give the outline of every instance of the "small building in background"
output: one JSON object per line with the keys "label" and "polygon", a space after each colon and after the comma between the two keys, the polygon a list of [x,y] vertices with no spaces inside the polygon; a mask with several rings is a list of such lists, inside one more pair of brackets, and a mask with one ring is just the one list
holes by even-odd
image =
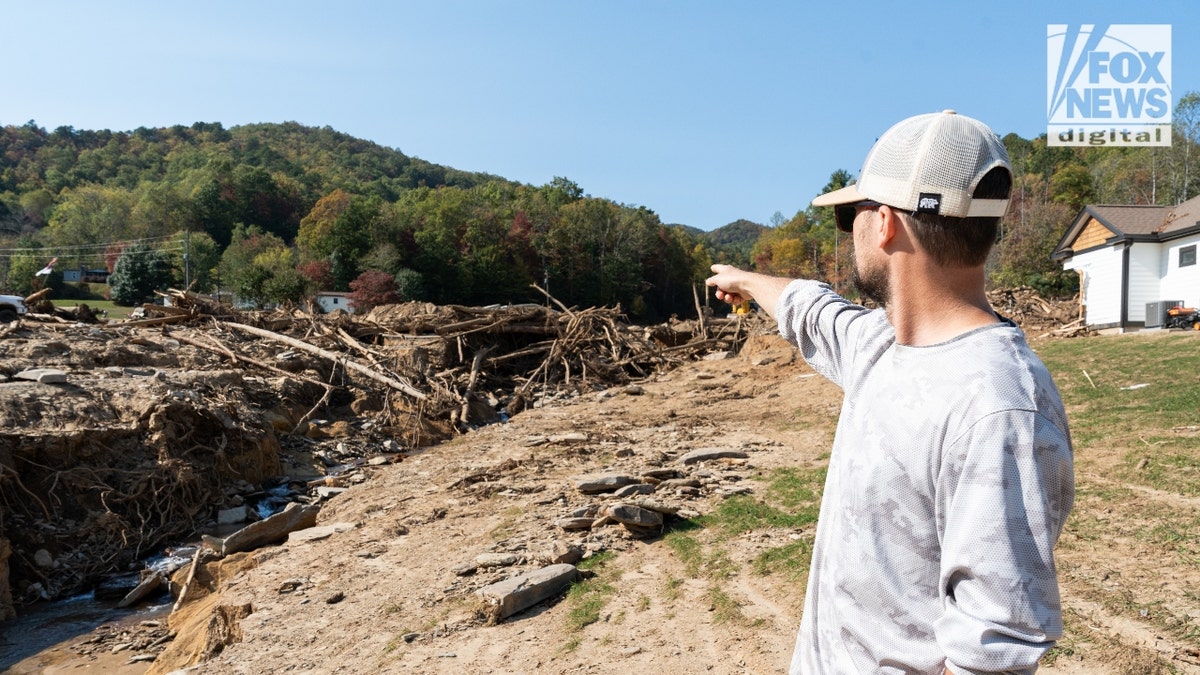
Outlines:
{"label": "small building in background", "polygon": [[1167,309],[1179,305],[1200,307],[1200,267],[1196,250],[1200,242],[1200,197],[1196,197],[1175,206],[1086,205],[1074,220],[1052,255],[1066,270],[1075,270],[1080,276],[1080,297],[1085,309],[1085,324],[1094,330],[1122,332],[1163,325]]}
{"label": "small building in background", "polygon": [[342,310],[348,313],[354,314],[353,301],[349,296],[349,293],[339,292],[318,292],[315,296],[315,301],[324,313],[330,313],[336,310]]}
{"label": "small building in background", "polygon": [[108,269],[88,269],[82,267],[78,269],[63,270],[63,282],[69,282],[98,283],[107,283],[109,275]]}

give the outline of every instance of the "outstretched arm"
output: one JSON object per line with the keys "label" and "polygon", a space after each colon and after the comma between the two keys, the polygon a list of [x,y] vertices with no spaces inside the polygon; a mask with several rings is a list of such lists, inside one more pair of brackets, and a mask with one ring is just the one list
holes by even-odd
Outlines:
{"label": "outstretched arm", "polygon": [[792,279],[777,277],[745,271],[729,265],[715,264],[711,267],[714,274],[705,281],[707,285],[716,288],[716,297],[730,304],[737,304],[753,298],[768,313],[774,318],[777,301]]}

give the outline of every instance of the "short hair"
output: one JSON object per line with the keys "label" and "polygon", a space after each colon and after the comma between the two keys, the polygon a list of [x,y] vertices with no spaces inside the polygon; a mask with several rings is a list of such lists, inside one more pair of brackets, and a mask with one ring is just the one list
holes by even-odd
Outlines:
{"label": "short hair", "polygon": [[[996,239],[1001,217],[968,217],[962,218],[902,211],[919,245],[941,265],[947,267],[975,267],[984,263]],[[1008,199],[1012,186],[1012,175],[1006,167],[999,166],[990,170],[980,181],[971,197],[979,199]]]}

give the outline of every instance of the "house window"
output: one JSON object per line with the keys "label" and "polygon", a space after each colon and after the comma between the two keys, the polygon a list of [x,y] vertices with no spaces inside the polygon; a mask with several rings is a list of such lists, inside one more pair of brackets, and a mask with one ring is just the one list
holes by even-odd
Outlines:
{"label": "house window", "polygon": [[1179,266],[1182,267],[1195,265],[1197,261],[1197,247],[1195,244],[1183,247],[1179,251]]}

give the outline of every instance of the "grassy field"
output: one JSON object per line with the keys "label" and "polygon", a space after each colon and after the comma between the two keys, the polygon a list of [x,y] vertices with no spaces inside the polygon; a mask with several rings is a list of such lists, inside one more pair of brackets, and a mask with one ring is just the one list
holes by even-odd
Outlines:
{"label": "grassy field", "polygon": [[86,304],[98,314],[103,310],[108,310],[107,318],[115,320],[127,318],[128,315],[135,307],[125,307],[119,306],[111,301],[103,300],[51,300],[55,307],[71,308],[81,304]]}

